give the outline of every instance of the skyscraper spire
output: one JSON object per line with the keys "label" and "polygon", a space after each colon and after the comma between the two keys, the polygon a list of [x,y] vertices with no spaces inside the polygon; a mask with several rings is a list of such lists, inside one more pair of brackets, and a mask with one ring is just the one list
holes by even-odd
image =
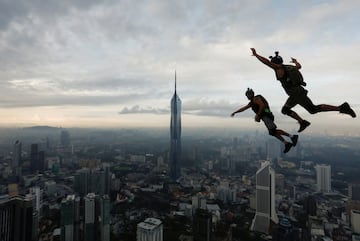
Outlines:
{"label": "skyscraper spire", "polygon": [[176,93],[176,69],[175,71],[175,95]]}

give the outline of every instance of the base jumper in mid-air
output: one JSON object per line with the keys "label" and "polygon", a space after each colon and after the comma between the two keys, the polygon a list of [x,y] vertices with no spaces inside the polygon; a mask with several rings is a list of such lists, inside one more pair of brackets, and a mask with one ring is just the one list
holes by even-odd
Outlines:
{"label": "base jumper in mid-air", "polygon": [[251,48],[252,54],[260,61],[274,70],[276,77],[280,82],[285,91],[289,96],[285,104],[282,108],[281,112],[284,114],[289,116],[298,121],[300,125],[298,132],[300,132],[310,125],[310,122],[303,119],[295,112],[291,109],[298,104],[307,110],[310,114],[314,114],[320,112],[334,111],[338,111],[341,113],[347,114],[354,118],[357,117],[355,113],[347,102],[345,102],[339,106],[334,106],[325,104],[315,105],[307,95],[307,90],[302,87],[307,85],[303,80],[301,74],[299,70],[301,67],[300,63],[295,59],[291,57],[291,62],[296,65],[283,65],[283,60],[278,54],[278,52],[275,52],[275,56],[269,56],[270,60],[264,57],[259,55],[254,48]]}
{"label": "base jumper in mid-air", "polygon": [[[292,148],[290,147],[296,146],[298,138],[298,135],[292,135],[280,129],[278,129],[274,122],[274,117],[266,100],[263,96],[259,95],[254,96],[254,91],[248,88],[245,94],[250,101],[248,104],[240,108],[232,113],[231,116],[232,118],[236,114],[244,111],[250,108],[256,113],[255,117],[255,121],[258,122],[263,121],[269,132],[269,134],[275,137],[285,144],[285,148],[283,152],[286,153]],[[286,136],[290,138],[292,142],[288,142],[281,136]]]}

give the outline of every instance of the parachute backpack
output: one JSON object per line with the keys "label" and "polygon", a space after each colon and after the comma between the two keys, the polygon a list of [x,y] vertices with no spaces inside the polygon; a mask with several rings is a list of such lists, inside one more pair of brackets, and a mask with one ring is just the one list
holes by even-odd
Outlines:
{"label": "parachute backpack", "polygon": [[298,68],[292,65],[281,65],[283,66],[287,77],[286,80],[289,84],[290,83],[294,86],[298,86],[303,85],[301,86],[306,86],[306,84],[304,81],[303,77],[301,73],[298,69]]}
{"label": "parachute backpack", "polygon": [[306,86],[306,83],[305,83],[302,75],[299,70],[295,66],[291,65],[285,65],[283,64],[283,60],[281,56],[279,56],[279,52],[277,51],[275,51],[275,56],[269,56],[270,59],[272,63],[281,64],[283,67],[287,77],[286,80],[286,82],[291,84],[293,86],[299,86],[301,85]]}

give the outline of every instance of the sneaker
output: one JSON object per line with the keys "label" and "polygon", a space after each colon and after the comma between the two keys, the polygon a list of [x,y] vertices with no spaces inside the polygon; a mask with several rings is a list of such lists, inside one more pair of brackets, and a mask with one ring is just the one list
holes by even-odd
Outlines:
{"label": "sneaker", "polygon": [[356,116],[355,112],[351,109],[350,105],[346,102],[345,102],[341,105],[340,106],[340,113],[348,114],[349,115],[353,117],[354,119]]}
{"label": "sneaker", "polygon": [[303,120],[298,124],[300,124],[300,128],[299,128],[298,132],[301,132],[311,124],[311,123],[305,120]]}
{"label": "sneaker", "polygon": [[283,152],[284,153],[286,153],[290,150],[293,145],[292,143],[286,142],[285,144],[285,148]]}
{"label": "sneaker", "polygon": [[295,147],[297,143],[298,139],[298,135],[294,135],[291,137],[292,143],[292,145]]}

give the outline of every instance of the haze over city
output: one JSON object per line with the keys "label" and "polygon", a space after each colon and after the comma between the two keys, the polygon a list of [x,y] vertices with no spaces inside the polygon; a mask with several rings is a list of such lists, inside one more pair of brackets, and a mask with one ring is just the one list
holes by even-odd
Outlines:
{"label": "haze over city", "polygon": [[[310,96],[317,105],[322,103],[338,105],[346,101],[360,114],[360,98],[358,94],[358,68],[360,61],[356,53],[360,51],[358,24],[359,1],[305,1],[299,2],[273,1],[85,1],[50,1],[45,4],[41,1],[0,1],[0,97],[1,126],[20,127],[35,125],[46,125],[68,127],[169,127],[170,99],[174,90],[174,72],[177,71],[177,91],[182,100],[183,127],[209,127],[264,128],[253,121],[253,112],[245,112],[233,119],[229,117],[230,113],[247,102],[244,92],[248,86],[267,98],[274,113],[278,125],[293,131],[298,128],[296,122],[281,114],[280,110],[287,97],[272,70],[262,64],[251,55],[251,46],[266,57],[278,50],[286,63],[294,56],[300,62]],[[335,113],[308,114],[303,108],[295,107],[296,111],[313,123],[306,133],[350,134],[359,135],[360,120]]]}

